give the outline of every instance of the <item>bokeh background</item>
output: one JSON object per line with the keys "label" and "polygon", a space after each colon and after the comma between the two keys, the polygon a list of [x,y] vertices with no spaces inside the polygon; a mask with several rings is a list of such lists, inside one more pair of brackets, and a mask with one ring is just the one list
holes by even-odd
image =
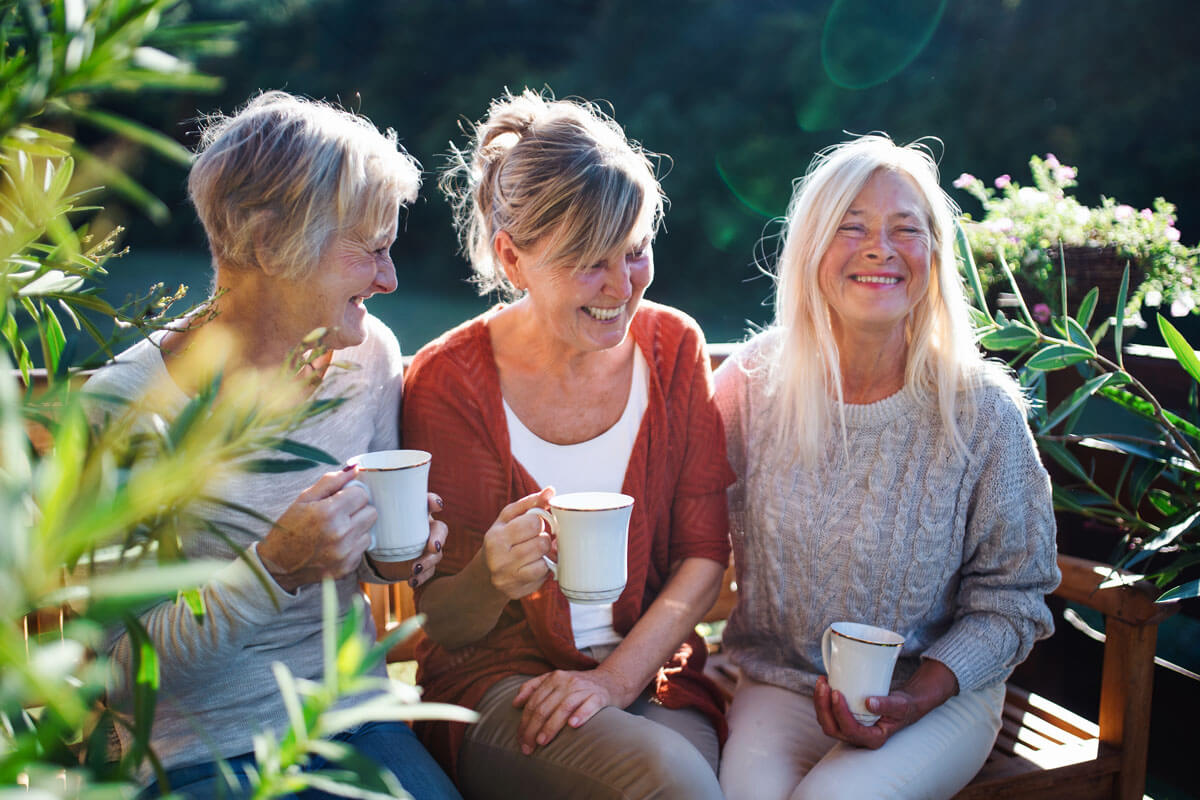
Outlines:
{"label": "bokeh background", "polygon": [[[967,212],[979,212],[977,202],[949,184],[963,171],[990,181],[1004,172],[1027,184],[1029,155],[1051,153],[1079,170],[1078,198],[1092,205],[1104,194],[1141,209],[1162,195],[1179,207],[1178,224],[1186,244],[1200,239],[1200,206],[1197,90],[1200,62],[1194,55],[1195,0],[450,0],[191,0],[188,13],[196,20],[243,20],[239,49],[201,64],[225,81],[218,94],[138,95],[122,110],[193,145],[196,116],[216,109],[233,110],[255,91],[276,88],[341,102],[396,132],[426,169],[426,185],[393,251],[402,285],[396,295],[372,299],[370,308],[395,328],[407,353],[493,301],[475,296],[456,250],[448,207],[434,185],[451,141],[463,142],[460,121],[479,118],[502,89],[549,88],[557,95],[605,101],[630,135],[658,154],[670,207],[656,247],[657,277],[648,296],[681,307],[699,319],[711,341],[733,340],[770,318],[770,283],[757,268],[771,257],[792,182],[818,150],[856,133],[884,131],[901,141],[934,136],[944,185]],[[184,172],[178,165],[115,150],[108,153],[164,202],[171,218],[158,224],[137,211],[112,208],[109,224],[123,224],[130,255],[111,264],[113,300],[154,280],[190,284],[194,300],[207,291],[209,275],[201,230],[183,192]]]}

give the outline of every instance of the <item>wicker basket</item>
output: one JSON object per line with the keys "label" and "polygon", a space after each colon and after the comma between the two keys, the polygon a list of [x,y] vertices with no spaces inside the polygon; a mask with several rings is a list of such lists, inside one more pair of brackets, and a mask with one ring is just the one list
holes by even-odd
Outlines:
{"label": "wicker basket", "polygon": [[[1120,256],[1115,247],[1070,246],[1063,248],[1063,261],[1065,265],[1069,293],[1074,307],[1092,287],[1099,288],[1097,309],[1110,314],[1114,312],[1121,281],[1127,262],[1130,270],[1129,289],[1130,295],[1143,279],[1143,271],[1136,261]],[[1057,248],[1050,248],[1051,262],[1058,262]]]}

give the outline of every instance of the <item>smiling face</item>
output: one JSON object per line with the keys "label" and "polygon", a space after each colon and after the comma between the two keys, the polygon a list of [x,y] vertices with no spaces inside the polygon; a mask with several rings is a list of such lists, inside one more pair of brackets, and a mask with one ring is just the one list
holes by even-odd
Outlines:
{"label": "smiling face", "polygon": [[646,289],[653,279],[652,216],[644,214],[621,249],[590,265],[581,265],[556,259],[550,251],[552,243],[544,241],[523,249],[510,245],[509,255],[500,254],[515,285],[522,287],[528,292],[522,300],[562,349],[579,353],[593,352],[614,347],[623,342]]}
{"label": "smiling face", "polygon": [[879,336],[902,336],[907,316],[928,291],[931,267],[931,234],[928,213],[916,184],[902,173],[882,170],[873,174],[856,197],[839,223],[834,236],[819,263],[818,284],[831,313],[835,335],[853,334]]}
{"label": "smiling face", "polygon": [[397,289],[397,277],[389,251],[397,236],[397,216],[393,213],[390,227],[374,233],[353,232],[336,236],[327,246],[319,266],[310,276],[297,282],[301,295],[293,306],[293,312],[303,319],[308,330],[325,326],[329,332],[324,343],[333,350],[362,344],[366,337],[366,312],[364,301],[376,293],[389,293]]}

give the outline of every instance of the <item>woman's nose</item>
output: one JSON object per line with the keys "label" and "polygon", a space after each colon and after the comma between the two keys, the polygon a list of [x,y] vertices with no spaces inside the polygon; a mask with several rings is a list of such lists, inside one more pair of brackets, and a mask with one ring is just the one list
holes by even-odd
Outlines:
{"label": "woman's nose", "polygon": [[882,230],[869,234],[863,244],[863,248],[867,257],[875,259],[886,260],[895,252],[889,237],[885,231]]}
{"label": "woman's nose", "polygon": [[398,280],[394,264],[389,253],[383,257],[382,262],[377,269],[375,281],[375,288],[378,293],[390,293],[396,290],[398,286]]}
{"label": "woman's nose", "polygon": [[608,271],[608,287],[610,294],[622,300],[628,299],[632,294],[632,287],[631,270],[625,258],[621,255],[614,264],[610,264]]}

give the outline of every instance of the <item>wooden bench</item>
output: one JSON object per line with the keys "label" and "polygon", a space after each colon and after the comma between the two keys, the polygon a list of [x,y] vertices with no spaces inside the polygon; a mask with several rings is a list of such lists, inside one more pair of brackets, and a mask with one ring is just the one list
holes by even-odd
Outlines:
{"label": "wooden bench", "polygon": [[[1007,691],[1001,732],[987,762],[973,781],[955,797],[959,800],[991,800],[995,798],[1065,800],[1101,798],[1141,799],[1145,783],[1157,624],[1177,611],[1176,604],[1154,604],[1155,589],[1141,582],[1098,589],[1113,572],[1110,566],[1067,555],[1059,555],[1058,563],[1064,577],[1054,595],[1105,614],[1105,637],[1098,725],[1042,697],[1010,684]],[[388,586],[364,585],[380,635],[416,611],[407,583]],[[703,619],[710,623],[726,620],[737,599],[732,565],[726,572],[721,595]],[[730,697],[735,686],[738,672],[719,649],[710,656],[707,672]],[[412,659],[421,633],[389,651],[389,661]]]}
{"label": "wooden bench", "polygon": [[[1154,604],[1155,588],[1142,583],[1098,588],[1113,572],[1110,566],[1063,554],[1057,559],[1064,578],[1054,595],[1104,613],[1106,630],[1098,724],[1014,685],[1008,685],[1001,732],[987,762],[972,782],[956,796],[957,800],[991,800],[995,798],[1052,798],[1056,800],[1111,798],[1134,800],[1142,797],[1145,780],[1157,624],[1177,611],[1176,604]],[[731,694],[738,674],[721,653],[710,658],[709,675]],[[705,620],[725,620],[737,599],[731,568],[727,573],[722,595]]]}

